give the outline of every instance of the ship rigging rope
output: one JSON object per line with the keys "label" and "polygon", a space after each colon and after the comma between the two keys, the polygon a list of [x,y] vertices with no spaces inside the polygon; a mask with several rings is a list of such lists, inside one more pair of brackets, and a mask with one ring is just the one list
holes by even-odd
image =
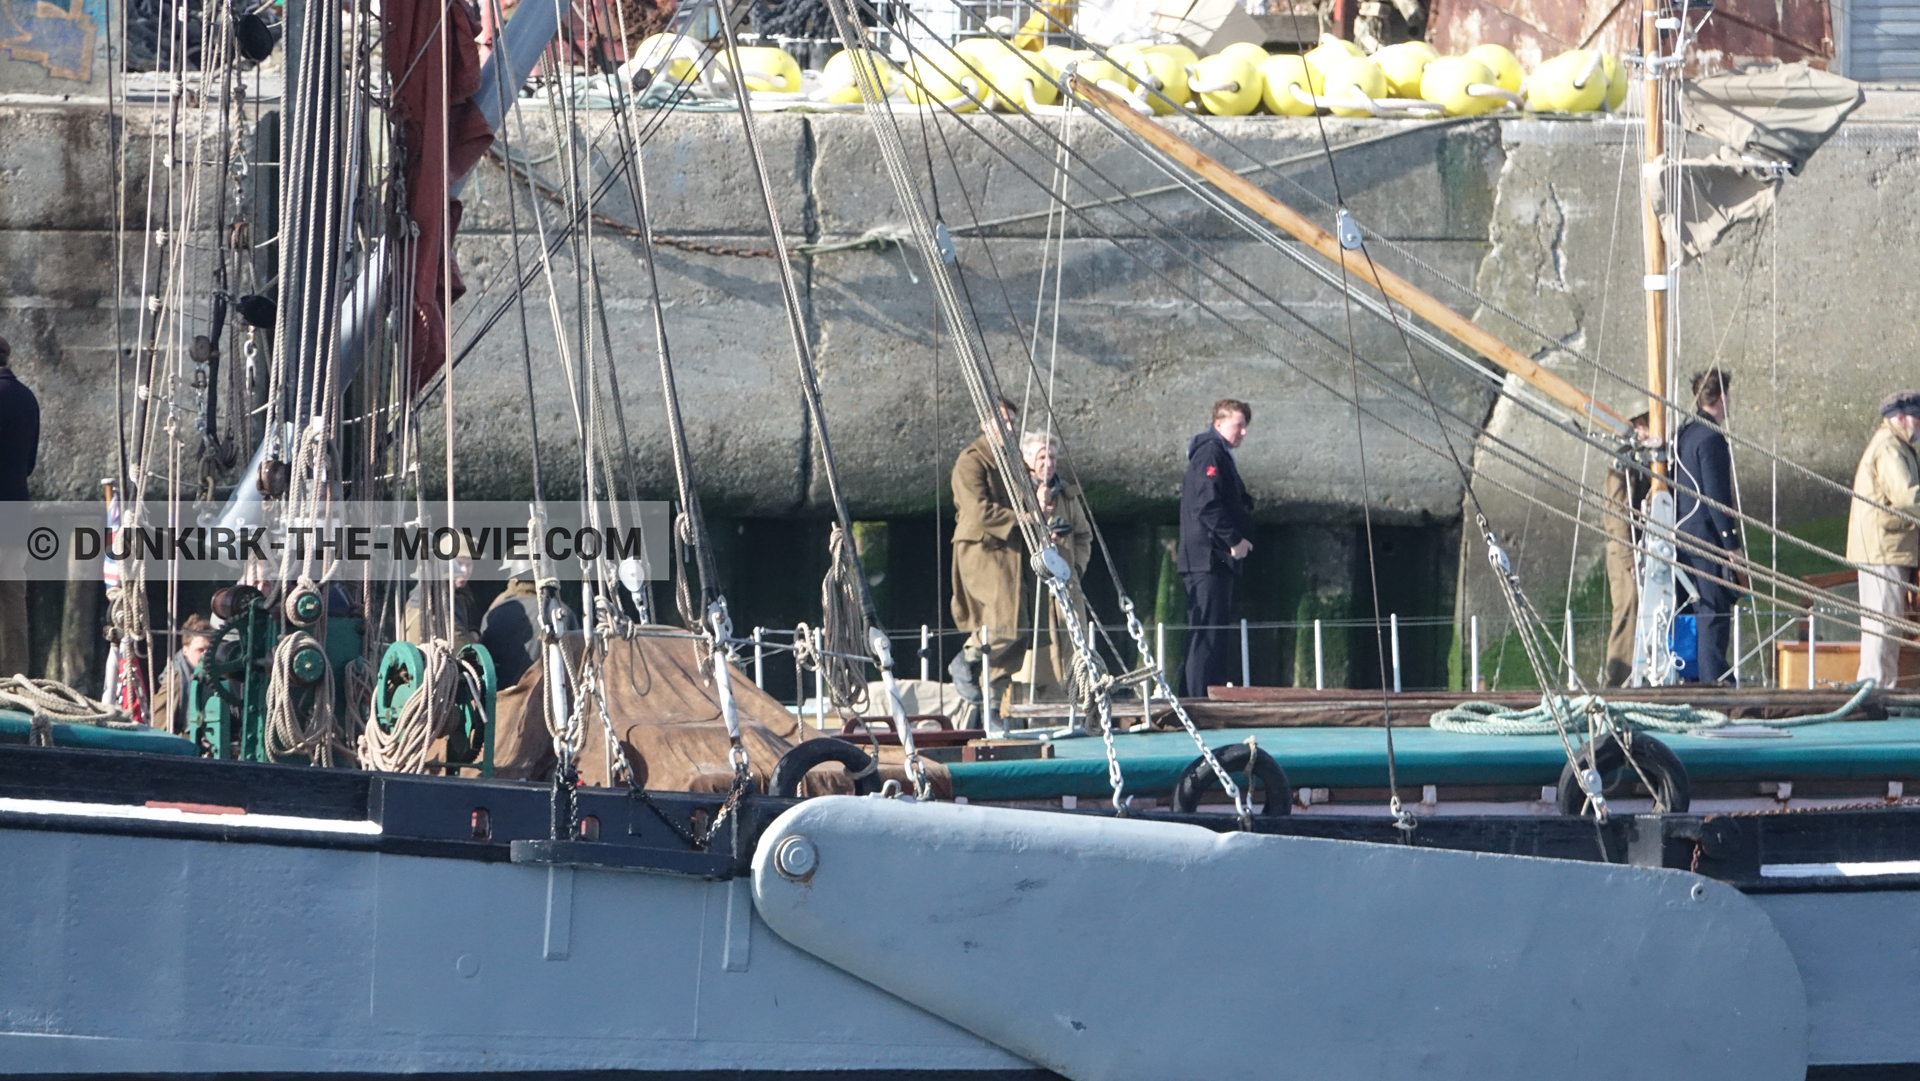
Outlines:
{"label": "ship rigging rope", "polygon": [[[744,79],[731,79],[740,114],[742,130],[768,222],[771,245],[779,254],[775,261],[802,392],[838,529],[850,539],[852,524],[836,464],[814,358],[784,231]],[[902,704],[895,691],[891,645],[879,622],[866,573],[856,560],[842,561],[858,601],[860,629],[892,701],[888,702],[905,755],[917,798],[930,798],[931,787]],[[744,72],[729,1],[716,0],[730,71]],[[874,87],[875,74],[870,65],[854,64],[863,92]],[[837,640],[843,629],[827,627],[828,636]],[[833,607],[827,608],[822,618],[833,617]],[[852,45],[842,22],[843,40]],[[842,23],[840,10],[834,9],[835,20]],[[924,247],[931,237],[919,237]],[[883,154],[889,148],[882,139]]]}
{"label": "ship rigging rope", "polygon": [[[1616,729],[1627,728],[1675,734],[1690,734],[1737,725],[1744,727],[1783,729],[1841,721],[1850,716],[1876,687],[1872,679],[1861,682],[1844,705],[1822,713],[1780,718],[1751,718],[1734,721],[1726,713],[1693,705],[1612,700],[1596,695],[1544,695],[1542,704],[1519,710],[1486,701],[1470,701],[1432,714],[1429,725],[1437,730],[1461,734],[1511,736],[1550,734],[1557,731],[1553,713],[1583,714],[1599,708],[1608,715]],[[1556,706],[1549,707],[1548,699],[1558,699]]]}
{"label": "ship rigging rope", "polygon": [[[1021,459],[999,421],[997,382],[976,321],[964,317],[933,226],[907,164],[903,138],[890,102],[880,91],[874,75],[859,64],[854,66],[868,113],[901,209],[906,212],[950,328],[956,353],[980,422],[986,430],[1001,432],[1002,438],[991,442],[996,465],[1009,492],[1020,504],[1016,512],[1028,550],[1035,555],[1035,572],[1051,593],[1088,689],[1092,690],[1107,761],[1115,813],[1125,814],[1130,803],[1113,737],[1112,681],[1105,673],[1089,627],[1084,633],[1078,613],[1079,585],[1071,576],[1056,575],[1048,568],[1038,528],[1037,497],[1024,467],[1015,473],[1013,463]],[[1169,694],[1176,712],[1235,805],[1243,827],[1250,823],[1250,803],[1207,746],[1175,697]],[[828,0],[843,44],[850,51],[870,44],[851,11],[851,0]],[[1151,678],[1163,690],[1166,684],[1159,664],[1145,649],[1143,634],[1136,635]],[[1062,139],[1064,162],[1073,151]],[[1026,359],[1031,372],[1036,362],[1029,350]],[[1138,629],[1128,604],[1130,628]]]}

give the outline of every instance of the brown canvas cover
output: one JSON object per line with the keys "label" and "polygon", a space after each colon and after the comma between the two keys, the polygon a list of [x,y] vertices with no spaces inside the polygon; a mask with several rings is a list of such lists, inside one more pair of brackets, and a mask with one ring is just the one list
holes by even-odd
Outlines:
{"label": "brown canvas cover", "polygon": [[[632,636],[599,639],[598,677],[613,733],[643,788],[671,791],[725,792],[731,784],[727,733],[714,684],[701,664],[702,644],[688,632],[677,628],[648,626]],[[548,702],[541,665],[534,665],[519,682],[497,695],[495,775],[506,779],[547,780],[557,763],[547,725]],[[781,756],[802,740],[821,737],[730,665],[736,712],[755,785],[763,793]],[[615,784],[597,702],[589,698],[581,712],[589,719],[577,765],[582,785]],[[809,774],[803,795],[853,791],[842,767],[829,764]],[[883,748],[881,776],[904,781],[899,748]],[[580,688],[582,636],[575,633],[562,642]],[[943,767],[929,763],[937,793],[950,790]]]}
{"label": "brown canvas cover", "polygon": [[1845,119],[1865,100],[1860,84],[1801,62],[1781,65],[1751,65],[1726,74],[1685,82],[1681,113],[1684,127],[1721,145],[1707,158],[1682,161],[1684,185],[1678,209],[1666,205],[1658,185],[1649,188],[1668,242],[1681,248],[1689,259],[1705,254],[1733,224],[1761,219],[1773,208],[1780,182],[1778,167],[1795,176]]}

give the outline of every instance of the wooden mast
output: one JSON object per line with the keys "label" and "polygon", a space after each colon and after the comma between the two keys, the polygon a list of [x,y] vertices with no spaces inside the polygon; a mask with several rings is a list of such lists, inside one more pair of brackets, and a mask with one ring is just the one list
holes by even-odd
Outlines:
{"label": "wooden mast", "polygon": [[1523,379],[1559,403],[1622,434],[1629,429],[1625,419],[1584,392],[1392,272],[1377,268],[1363,253],[1346,251],[1332,234],[1264,190],[1207,155],[1150,118],[1139,115],[1119,97],[1076,75],[1072,79],[1072,91],[1240,204],[1344,268],[1346,273],[1379,290],[1478,354]]}
{"label": "wooden mast", "polygon": [[1669,473],[1669,418],[1664,400],[1668,382],[1668,256],[1654,197],[1663,179],[1664,133],[1662,91],[1664,82],[1660,68],[1659,0],[1642,0],[1641,29],[1644,117],[1644,161],[1642,181],[1646,329],[1649,432],[1655,451],[1652,464],[1652,491],[1666,490]]}

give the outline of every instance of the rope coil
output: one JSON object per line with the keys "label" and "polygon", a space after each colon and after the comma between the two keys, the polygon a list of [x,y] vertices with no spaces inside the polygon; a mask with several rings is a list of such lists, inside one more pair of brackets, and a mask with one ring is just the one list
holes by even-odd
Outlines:
{"label": "rope coil", "polygon": [[431,745],[449,730],[454,713],[454,704],[459,684],[459,666],[447,644],[433,640],[420,647],[424,663],[420,683],[400,709],[390,731],[376,720],[365,727],[358,744],[360,761],[364,769],[388,772],[424,773]]}
{"label": "rope coil", "polygon": [[[1473,701],[1433,713],[1428,724],[1434,729],[1458,734],[1512,736],[1555,734],[1560,729],[1554,718],[1556,704],[1561,715],[1583,715],[1594,709],[1604,712],[1614,727],[1675,734],[1688,734],[1723,728],[1735,723],[1726,713],[1691,705],[1609,700],[1597,695],[1544,695],[1541,704],[1525,709],[1515,709],[1484,701]],[[1853,712],[1874,688],[1873,680],[1865,681],[1842,707],[1824,713],[1773,719],[1743,719],[1736,723],[1745,726],[1783,729],[1842,720]]]}

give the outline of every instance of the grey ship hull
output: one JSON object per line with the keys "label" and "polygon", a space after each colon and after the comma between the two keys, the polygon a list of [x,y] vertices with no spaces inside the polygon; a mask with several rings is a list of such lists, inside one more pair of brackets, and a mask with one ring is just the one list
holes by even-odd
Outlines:
{"label": "grey ship hull", "polygon": [[[509,863],[505,835],[533,836],[548,803],[545,789],[0,747],[0,908],[9,918],[0,946],[0,1076],[505,1074],[744,1077],[1047,1078],[1048,1071],[787,943],[755,914],[751,879]],[[1783,880],[1728,871],[1779,930],[1805,989],[1810,1078],[1920,1078],[1920,876]],[[1435,824],[1429,839],[1468,849],[1592,859],[1592,822]],[[582,804],[601,821],[604,844],[660,871],[694,856],[664,831],[662,815],[620,793],[599,793]],[[1703,865],[1738,864],[1756,845],[1791,859],[1827,844],[1796,815],[1777,837],[1737,832],[1690,851]],[[1161,998],[1204,1032],[1210,1007],[1164,972],[1144,972],[1113,995]],[[1847,834],[1885,858],[1920,856],[1913,815],[1882,811],[1877,834],[1849,826]],[[144,805],[181,800],[191,789],[248,815],[201,814]],[[668,817],[716,798],[655,795]],[[495,836],[476,839],[470,813],[486,802]],[[1648,847],[1616,823],[1617,852]],[[1691,843],[1662,835],[1670,865]],[[1017,1002],[1023,979],[1008,971],[1004,994]],[[1288,831],[1340,829],[1323,821],[1294,823]],[[859,935],[864,913],[847,911],[847,934]],[[1393,958],[1355,958],[1390,975]],[[325,813],[300,820],[275,820],[302,807]],[[907,948],[897,965],[923,963]],[[762,825],[783,806],[756,811]]]}

